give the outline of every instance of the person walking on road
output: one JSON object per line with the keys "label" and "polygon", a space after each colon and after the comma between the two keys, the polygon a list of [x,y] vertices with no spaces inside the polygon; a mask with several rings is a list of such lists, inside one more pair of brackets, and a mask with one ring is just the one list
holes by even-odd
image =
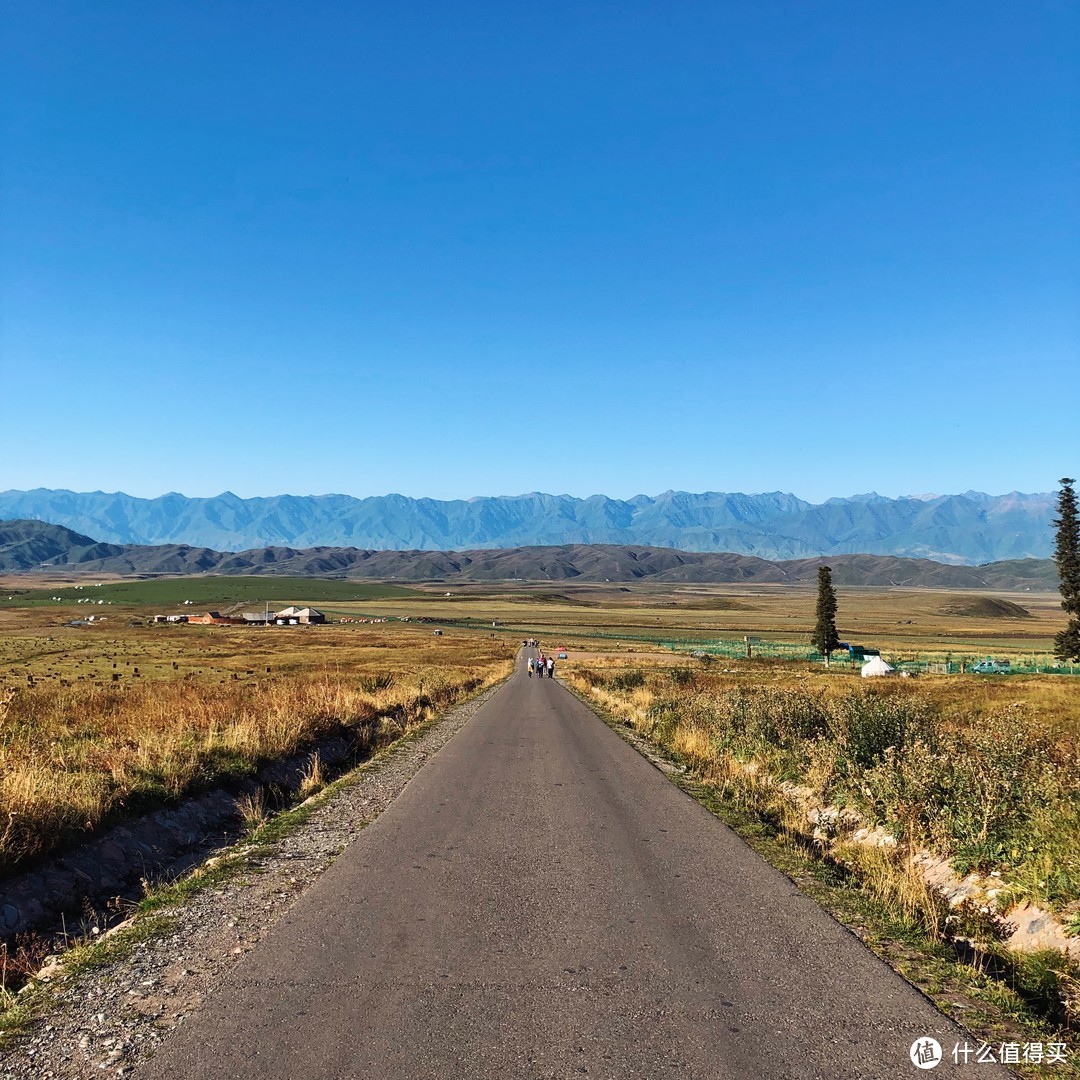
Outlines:
{"label": "person walking on road", "polygon": [[554,678],[554,670],[555,662],[553,657],[548,657],[546,664],[547,670],[547,674],[549,678]]}
{"label": "person walking on road", "polygon": [[528,673],[530,680],[533,676],[535,662],[534,658],[530,657],[528,660]]}

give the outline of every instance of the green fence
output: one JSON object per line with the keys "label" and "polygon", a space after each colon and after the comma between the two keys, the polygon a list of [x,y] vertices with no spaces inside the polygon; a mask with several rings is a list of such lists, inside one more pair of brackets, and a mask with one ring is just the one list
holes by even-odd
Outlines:
{"label": "green fence", "polygon": [[[751,638],[749,643],[743,638],[727,639],[661,636],[581,628],[577,630],[564,629],[545,631],[562,639],[578,636],[594,640],[607,640],[641,644],[668,649],[677,653],[738,660],[747,658],[748,645],[752,658],[823,663],[825,658],[807,642],[789,642]],[[948,674],[973,673],[978,664],[993,659],[985,654],[971,654],[959,652],[904,650],[882,657],[895,669],[916,674]],[[1010,655],[1008,670],[993,674],[1053,674],[1080,675],[1080,664],[1061,664],[1048,654],[1030,654],[1026,656]],[[831,665],[838,668],[860,668],[866,659],[852,657],[844,650],[832,654]],[[473,618],[430,620],[434,625],[457,626],[481,629],[488,626],[487,622]],[[513,626],[501,622],[491,630],[523,637],[536,636],[536,627]]]}
{"label": "green fence", "polygon": [[[1011,656],[1006,665],[1001,665],[992,657],[954,652],[908,652],[883,657],[894,669],[915,674],[957,674],[964,673],[1001,675],[1018,674],[1053,674],[1080,675],[1080,665],[1060,662],[1050,655]],[[825,663],[825,657],[807,644],[761,640],[748,644],[743,640],[735,639],[690,644],[686,642],[660,641],[655,643],[675,651],[735,659],[746,658],[749,650],[753,658]],[[858,669],[870,658],[853,657],[844,650],[831,654],[831,666]]]}

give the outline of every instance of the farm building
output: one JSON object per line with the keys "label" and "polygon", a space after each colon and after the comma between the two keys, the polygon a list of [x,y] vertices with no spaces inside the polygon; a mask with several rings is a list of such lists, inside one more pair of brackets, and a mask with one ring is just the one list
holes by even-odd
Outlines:
{"label": "farm building", "polygon": [[222,616],[217,612],[211,611],[193,615],[188,615],[187,620],[188,624],[209,625],[244,625],[244,619],[238,618]]}
{"label": "farm building", "polygon": [[326,617],[322,612],[310,607],[299,608],[295,606],[291,606],[275,613],[274,618],[279,622],[284,621],[290,623],[294,621],[299,624],[322,624],[326,622]]}

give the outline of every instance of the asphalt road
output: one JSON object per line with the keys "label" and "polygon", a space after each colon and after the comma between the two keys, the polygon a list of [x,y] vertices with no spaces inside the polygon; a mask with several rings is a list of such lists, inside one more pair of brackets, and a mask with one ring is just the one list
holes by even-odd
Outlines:
{"label": "asphalt road", "polygon": [[[966,1075],[988,1078],[1004,1074],[991,1065],[955,1067],[949,1055],[963,1034],[854,938],[624,742],[557,682],[526,677],[523,658],[516,675],[413,779],[396,802],[351,844],[331,868],[236,968],[204,1007],[185,1022],[136,1076],[163,1080],[238,1077],[266,1080],[343,1080],[578,1077],[627,1078],[828,1078]],[[929,1034],[942,1044],[946,1061],[932,1072],[917,1070],[908,1058],[912,1041]]]}

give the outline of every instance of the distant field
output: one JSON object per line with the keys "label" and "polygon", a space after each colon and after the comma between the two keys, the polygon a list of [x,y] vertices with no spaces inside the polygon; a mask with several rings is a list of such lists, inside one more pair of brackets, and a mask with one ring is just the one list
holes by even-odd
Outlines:
{"label": "distant field", "polygon": [[[538,638],[550,644],[588,640],[597,647],[633,649],[669,645],[684,649],[737,644],[747,635],[761,639],[763,656],[769,643],[806,645],[813,622],[815,591],[805,586],[685,584],[539,584],[410,586],[331,579],[258,576],[209,576],[105,582],[99,585],[46,582],[28,590],[25,577],[0,585],[0,635],[30,621],[40,629],[93,613],[112,630],[129,617],[197,609],[225,611],[316,604],[332,619],[378,616],[432,620],[473,632]],[[838,587],[840,639],[879,649],[888,660],[1009,657],[1013,663],[1044,664],[1050,658],[1054,633],[1064,624],[1058,596],[1051,593],[1003,593],[904,588]]]}
{"label": "distant field", "polygon": [[[550,586],[430,588],[407,597],[388,597],[377,605],[380,613],[401,617],[425,617],[480,631],[494,629],[507,635],[536,636],[550,644],[589,641],[602,648],[638,648],[669,643],[693,649],[718,642],[739,642],[748,634],[765,642],[806,643],[814,620],[815,590],[802,586],[756,585],[575,585],[563,582],[557,591]],[[958,592],[949,590],[840,587],[838,625],[842,639],[880,649],[887,659],[925,657],[982,658],[989,654],[1012,658],[1012,662],[1049,661],[1054,633],[1064,624],[1058,597],[1051,593],[1007,594]],[[351,613],[349,604],[338,604],[336,611]],[[354,612],[369,613],[361,604]]]}
{"label": "distant field", "polygon": [[214,607],[243,602],[287,605],[291,603],[311,604],[329,601],[364,601],[383,598],[416,596],[415,590],[391,584],[365,583],[326,579],[262,576],[237,577],[221,576],[185,577],[159,579],[21,589],[6,588],[0,595],[0,608],[16,608],[37,605],[59,605],[51,598],[57,596],[70,603],[85,599],[135,607],[174,606],[188,600],[199,606]]}

